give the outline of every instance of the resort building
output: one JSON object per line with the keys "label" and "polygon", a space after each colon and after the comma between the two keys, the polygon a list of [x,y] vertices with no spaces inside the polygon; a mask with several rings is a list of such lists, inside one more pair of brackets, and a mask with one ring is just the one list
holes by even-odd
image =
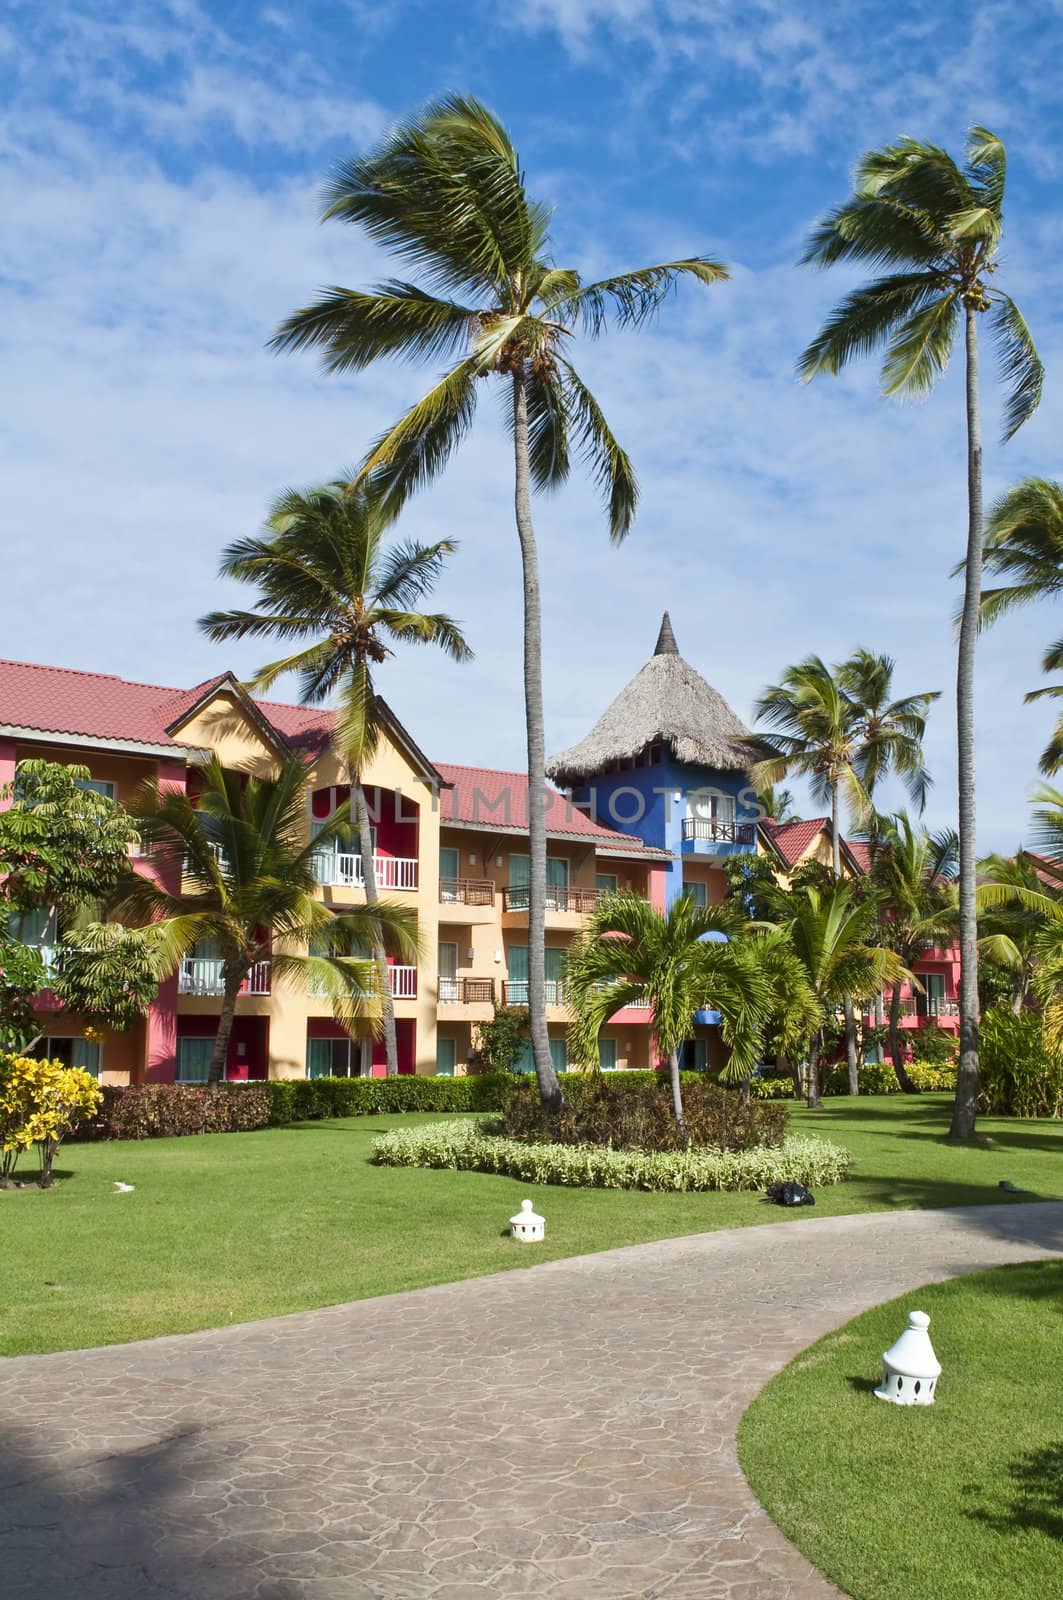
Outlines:
{"label": "resort building", "polygon": [[[719,694],[680,656],[667,614],[653,655],[582,742],[553,758],[547,811],[546,998],[552,1054],[559,1070],[567,1067],[564,961],[567,946],[600,895],[623,888],[665,909],[680,892],[714,904],[724,898],[723,861],[735,852],[766,851],[787,871],[811,851],[831,850],[826,819],[785,829],[761,821],[748,775],[750,733]],[[475,1064],[476,1024],[490,1019],[495,1001],[520,1006],[528,1001],[527,783],[524,774],[446,764],[428,757],[396,716],[383,706],[384,734],[365,774],[378,887],[415,913],[423,955],[417,967],[389,963],[400,1072],[461,1074]],[[126,803],[145,780],[194,792],[196,768],[213,754],[229,769],[267,776],[295,752],[306,762],[306,837],[348,799],[344,768],[331,748],[329,712],[252,698],[230,673],[185,690],[53,667],[0,662],[0,784],[10,782],[19,759],[42,758],[84,765],[93,788]],[[137,1027],[97,1043],[45,993],[38,1013],[47,1053],[89,1068],[106,1083],[203,1081],[221,1007],[222,965],[217,951],[205,946],[190,952]],[[265,960],[251,974],[240,997],[225,1070],[229,1079],[383,1073],[380,1041],[349,1036],[322,999],[274,976]],[[631,1007],[615,1016],[601,1034],[601,1063],[605,1070],[654,1066],[656,1057],[650,1011]],[[360,853],[332,844],[316,860],[321,900],[337,910],[365,901]],[[720,1057],[718,1014],[698,1012],[685,1053],[686,1066],[713,1065]],[[940,1002],[955,1001],[955,971],[946,969]],[[862,870],[857,845],[848,845],[848,870]],[[151,872],[150,858],[139,858],[136,870]]]}

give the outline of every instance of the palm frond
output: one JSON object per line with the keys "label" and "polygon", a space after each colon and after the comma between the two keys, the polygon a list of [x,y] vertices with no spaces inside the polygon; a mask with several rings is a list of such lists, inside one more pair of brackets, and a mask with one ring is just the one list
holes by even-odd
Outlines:
{"label": "palm frond", "polygon": [[1010,297],[1000,291],[994,291],[991,324],[1004,383],[1008,391],[1003,439],[1009,440],[1039,406],[1043,388],[1044,370],[1028,327],[1018,307]]}
{"label": "palm frond", "polygon": [[1045,478],[1027,478],[1018,483],[995,502],[987,518],[984,559],[987,570],[1012,582],[999,588],[983,589],[981,599],[981,618],[987,625],[1014,607],[1063,592],[1063,485]]}
{"label": "palm frond", "polygon": [[476,318],[476,309],[436,297],[416,285],[394,279],[365,293],[331,285],[316,301],[285,318],[269,342],[269,348],[282,353],[311,348],[323,348],[323,369],[330,374],[362,370],[382,357],[396,357],[405,360],[447,360],[465,350]]}
{"label": "palm frond", "polygon": [[[533,367],[526,377],[526,392],[530,467],[533,484],[541,493],[559,487],[567,481],[570,469],[569,442],[569,417],[565,390],[555,375],[545,366]],[[507,404],[507,412],[512,415],[511,409]]]}
{"label": "palm frond", "polygon": [[885,394],[914,398],[927,394],[948,364],[959,322],[958,292],[953,290],[931,301],[903,322],[892,337],[882,370],[882,387]]}
{"label": "palm frond", "polygon": [[397,423],[374,442],[353,483],[355,489],[373,476],[379,484],[384,504],[392,509],[402,505],[411,494],[436,478],[471,425],[476,405],[476,363],[467,359],[454,368]]}
{"label": "palm frond", "polygon": [[695,257],[670,262],[614,276],[579,287],[575,292],[553,299],[550,309],[555,318],[567,322],[579,316],[591,337],[599,337],[611,320],[617,327],[639,327],[656,316],[683,277],[690,277],[707,286],[728,279],[729,271],[723,264],[705,257]]}
{"label": "palm frond", "polygon": [[926,217],[903,207],[880,200],[856,196],[831,210],[815,226],[800,258],[800,264],[825,268],[841,262],[867,263],[877,268],[911,268],[913,264],[932,268],[940,262],[943,239]]}
{"label": "palm frond", "polygon": [[797,369],[799,377],[806,382],[821,374],[837,375],[851,360],[870,353],[889,339],[904,321],[941,294],[938,276],[930,271],[885,276],[850,292],[830,314],[819,332],[800,357]]}
{"label": "palm frond", "polygon": [[597,401],[569,362],[559,359],[558,364],[564,376],[569,412],[583,459],[608,508],[610,538],[619,543],[630,531],[638,506],[639,487],[630,458],[616,439]]}

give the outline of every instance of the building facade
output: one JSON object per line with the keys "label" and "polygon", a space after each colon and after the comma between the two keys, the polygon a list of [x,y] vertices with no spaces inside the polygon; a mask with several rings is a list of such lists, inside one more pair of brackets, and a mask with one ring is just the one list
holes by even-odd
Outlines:
{"label": "building facade", "polygon": [[[755,794],[748,781],[751,735],[724,700],[680,655],[666,614],[654,654],[582,742],[552,759],[547,821],[546,952],[547,1018],[555,1066],[567,1067],[566,948],[601,895],[619,890],[640,894],[663,911],[682,892],[710,905],[725,898],[723,866],[728,855],[757,849],[774,855],[781,873],[831,846],[827,819],[797,825],[799,835],[758,821]],[[400,1072],[462,1074],[474,1061],[477,1024],[491,1019],[494,1003],[528,1003],[528,904],[527,783],[523,774],[433,762],[385,706],[384,734],[364,778],[372,823],[378,888],[415,915],[422,954],[417,965],[389,964]],[[330,745],[331,717],[326,711],[251,698],[230,673],[184,691],[62,668],[0,662],[0,784],[10,781],[20,759],[41,758],[85,765],[93,788],[127,803],[146,780],[194,793],[196,768],[213,754],[229,769],[267,777],[295,752],[305,760],[307,838],[347,800],[346,774]],[[207,944],[193,950],[163,986],[142,1024],[97,1043],[46,994],[40,997],[39,1020],[46,1053],[96,1071],[104,1083],[203,1081],[221,1008],[222,962]],[[274,975],[265,960],[253,970],[240,996],[225,1069],[229,1079],[384,1073],[382,1043],[346,1033],[323,1000]],[[600,1045],[603,1069],[645,1068],[658,1065],[650,1011],[628,1007],[603,1028]],[[318,894],[337,911],[365,901],[360,854],[333,843],[315,859]],[[955,1000],[956,968],[951,953],[932,952],[927,961],[928,994],[905,996],[905,1025],[919,1026],[929,1012],[948,1026]],[[696,1015],[683,1058],[688,1067],[710,1066],[722,1059],[717,1012]],[[846,846],[847,869],[861,871],[858,845]],[[136,870],[152,872],[151,859],[139,858]]]}

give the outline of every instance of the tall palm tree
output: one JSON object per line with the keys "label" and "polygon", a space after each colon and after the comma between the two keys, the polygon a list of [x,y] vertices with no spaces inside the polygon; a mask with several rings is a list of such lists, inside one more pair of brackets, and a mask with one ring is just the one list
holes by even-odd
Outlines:
{"label": "tall palm tree", "polygon": [[708,1006],[720,1012],[723,1038],[731,1053],[720,1077],[735,1083],[747,1078],[755,1063],[761,1027],[768,1017],[772,997],[767,979],[753,952],[751,939],[741,937],[742,919],[729,907],[696,905],[691,896],[679,896],[664,915],[638,895],[609,895],[595,908],[584,929],[570,947],[566,965],[566,989],[575,1018],[570,1035],[577,1060],[597,1062],[599,1029],[619,1010],[628,1005],[650,1006],[659,1050],[668,1058],[676,1123],[685,1137],[678,1050],[690,1034],[696,1010]]}
{"label": "tall palm tree", "polygon": [[[382,944],[414,960],[417,946],[415,923],[408,910],[384,902],[335,915],[315,897],[314,842],[305,839],[305,765],[298,755],[285,762],[275,778],[257,778],[224,769],[215,757],[200,769],[202,784],[194,799],[182,791],[150,785],[129,805],[140,837],[151,854],[157,877],[131,873],[117,892],[114,913],[146,930],[161,977],[173,973],[198,940],[214,940],[220,949],[223,983],[222,1003],[207,1082],[221,1082],[240,989],[255,964],[270,959],[272,979],[303,981],[331,1002],[335,1015],[349,1028],[365,1022],[375,1030],[382,1020],[384,989],[378,964],[360,952]],[[349,822],[345,806],[326,825],[325,837],[342,834]],[[324,954],[300,954],[324,945]]]}
{"label": "tall palm tree", "polygon": [[809,1109],[823,1109],[819,1081],[819,1062],[823,1046],[825,1020],[841,1006],[846,996],[860,1000],[871,998],[885,983],[907,975],[895,954],[870,943],[871,923],[868,907],[847,883],[836,879],[827,892],[808,886],[791,894],[785,927],[821,1013],[821,1020],[810,1036],[807,1095]]}
{"label": "tall palm tree", "polygon": [[912,399],[927,394],[947,364],[962,325],[965,351],[968,502],[968,533],[957,669],[958,805],[960,849],[959,878],[961,969],[960,1019],[961,1047],[957,1092],[950,1137],[965,1140],[974,1134],[978,1085],[978,1023],[974,711],[974,660],[979,617],[983,547],[982,443],[979,392],[978,317],[987,313],[996,339],[1002,376],[1009,389],[1004,437],[1009,439],[1038,407],[1044,371],[1019,306],[991,278],[999,266],[1007,160],[1001,140],[989,130],[977,126],[970,131],[965,168],[938,146],[908,138],[860,158],[851,196],[822,219],[809,240],[803,260],[823,268],[839,263],[869,265],[885,273],[847,294],[800,358],[801,377],[839,373],[851,360],[885,346],[882,381],[884,393]]}
{"label": "tall palm tree", "polygon": [[582,456],[606,502],[611,538],[620,542],[633,524],[638,495],[633,466],[567,354],[577,325],[593,339],[614,325],[638,328],[655,317],[682,276],[710,285],[727,276],[723,265],[701,256],[677,260],[585,284],[575,270],[556,266],[551,258],[550,207],[528,196],[516,151],[504,127],[478,100],[452,95],[431,104],[417,119],[395,128],[370,155],[340,163],[326,187],[324,217],[354,224],[417,271],[421,281],[392,280],[363,292],[335,287],[282,322],[272,344],[279,350],[320,347],[329,373],[363,369],[384,358],[446,362],[447,370],[426,394],[374,443],[358,476],[380,475],[394,504],[438,475],[473,423],[480,380],[498,378],[513,442],[515,517],[523,567],[524,679],[528,765],[529,887],[529,1008],[535,1065],[543,1102],[557,1106],[562,1094],[550,1058],[545,1006],[545,737],[542,696],[541,589],[530,492],[554,489],[567,480],[573,450]]}
{"label": "tall palm tree", "polygon": [[[928,945],[941,946],[954,938],[957,916],[954,880],[958,853],[958,839],[953,829],[933,834],[913,823],[905,813],[899,812],[888,818],[879,818],[876,853],[872,872],[880,913],[880,938],[907,970],[912,968],[921,950]],[[918,1092],[904,1065],[900,1026],[901,982],[897,978],[892,985],[889,1018],[890,1053],[899,1085],[906,1094]]]}
{"label": "tall palm tree", "polygon": [[[797,773],[809,779],[815,798],[830,804],[834,877],[841,876],[841,806],[844,793],[855,826],[865,829],[874,815],[873,789],[892,770],[900,776],[921,810],[929,784],[922,744],[928,710],[938,692],[924,692],[892,700],[894,663],[889,657],[858,648],[848,660],[832,669],[814,655],[787,670],[780,683],[765,690],[755,706],[756,718],[770,727],[776,755],[755,765],[754,780],[775,782]],[[859,1076],[855,1021],[851,996],[843,1002],[850,1093],[858,1094]]]}
{"label": "tall palm tree", "polygon": [[987,894],[993,888],[1017,889],[1038,897],[1047,895],[1057,899],[1063,886],[1045,882],[1046,873],[1027,852],[1020,850],[1012,859],[995,853],[983,859],[980,865],[979,909],[980,951],[1010,970],[1012,981],[1012,1008],[1017,1015],[1026,1007],[1037,965],[1039,941],[1045,927],[1045,913],[1013,898],[987,906]]}
{"label": "tall palm tree", "polygon": [[[991,572],[1010,581],[999,587],[982,591],[981,619],[984,626],[1018,606],[1063,594],[1063,485],[1040,477],[1021,480],[995,503],[986,522],[985,565]],[[1063,713],[1038,764],[1047,777],[1063,768]],[[1048,647],[1041,661],[1045,673],[1063,670],[1063,638]],[[1052,684],[1026,694],[1026,704],[1042,698],[1063,699],[1063,684]]]}
{"label": "tall palm tree", "polygon": [[[264,692],[285,672],[298,673],[302,703],[319,703],[338,692],[339,706],[333,742],[348,771],[351,787],[351,811],[358,839],[367,904],[378,905],[373,837],[362,777],[380,741],[381,720],[372,669],[390,656],[392,643],[433,644],[459,662],[472,657],[457,622],[448,616],[411,610],[431,590],[455,544],[445,539],[427,547],[410,541],[388,547],[386,537],[394,512],[382,506],[373,484],[353,491],[339,483],[304,492],[288,490],[275,502],[262,536],[235,541],[223,554],[220,575],[254,585],[259,592],[255,610],[211,612],[199,624],[215,641],[259,636],[300,642],[295,652],[258,670],[251,687]],[[389,987],[384,988],[384,1041],[387,1074],[398,1071],[394,1010]]]}

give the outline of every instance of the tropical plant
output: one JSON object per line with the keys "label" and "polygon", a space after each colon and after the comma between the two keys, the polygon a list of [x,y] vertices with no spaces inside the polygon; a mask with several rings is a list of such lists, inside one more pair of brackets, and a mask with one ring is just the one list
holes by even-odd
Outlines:
{"label": "tropical plant", "polygon": [[[1063,484],[1040,478],[1028,478],[1018,483],[995,503],[987,522],[985,542],[985,568],[1009,581],[1001,586],[983,591],[981,598],[981,619],[984,626],[1018,606],[1063,594]],[[1041,772],[1050,777],[1063,768],[1063,712],[1039,762]],[[1063,670],[1063,638],[1049,646],[1041,661],[1045,673]],[[1052,684],[1027,693],[1026,704],[1044,698],[1063,699],[1063,684]]]}
{"label": "tropical plant", "polygon": [[983,550],[982,443],[979,392],[978,317],[988,312],[1008,393],[1004,438],[1010,438],[1035,410],[1040,400],[1044,371],[1019,306],[992,280],[999,265],[1007,159],[1002,141],[989,130],[975,126],[968,137],[966,167],[961,167],[942,147],[908,138],[864,155],[858,164],[851,196],[819,221],[802,259],[821,268],[841,264],[871,265],[885,274],[851,291],[834,310],[799,360],[802,378],[839,373],[851,360],[885,346],[881,383],[885,394],[915,399],[928,393],[947,364],[962,325],[965,347],[968,503],[968,530],[958,655],[957,692],[961,1056],[950,1137],[964,1140],[974,1133],[978,1088],[978,1023],[975,792],[974,661],[980,609]]}
{"label": "tropical plant", "polygon": [[768,785],[756,793],[756,801],[764,818],[783,826],[789,825],[801,820],[794,808],[795,804],[793,792],[789,789],[773,785]]}
{"label": "tropical plant", "polygon": [[[26,759],[17,764],[14,781],[0,790],[0,1048],[28,1052],[40,1033],[33,1005],[42,988],[49,987],[70,1011],[90,1013],[95,1021],[120,1030],[147,1008],[157,989],[157,978],[150,969],[129,967],[115,949],[98,963],[99,985],[95,997],[73,991],[64,975],[78,963],[80,952],[102,938],[101,926],[93,920],[98,905],[130,871],[129,849],[138,836],[130,815],[112,799],[89,788],[90,770],[80,765]],[[130,996],[136,1004],[129,1013]]]}
{"label": "tropical plant", "polygon": [[599,1029],[618,1011],[629,1005],[651,1008],[658,1049],[668,1059],[675,1119],[685,1139],[679,1056],[680,1047],[690,1035],[696,1011],[709,1007],[720,1013],[723,1038],[730,1056],[720,1075],[725,1082],[737,1083],[747,1078],[756,1063],[761,1028],[769,1015],[772,998],[768,983],[742,930],[746,923],[728,906],[697,906],[691,896],[679,895],[664,915],[639,896],[623,893],[606,896],[593,910],[582,933],[571,943],[566,964],[566,992],[575,1018],[569,1035],[575,1059],[591,1066],[597,1061]]}
{"label": "tropical plant", "polygon": [[[428,546],[409,541],[388,547],[386,535],[395,513],[383,506],[373,484],[354,490],[338,483],[306,492],[286,491],[274,504],[262,535],[233,542],[224,552],[220,575],[254,585],[259,591],[256,609],[212,612],[199,623],[212,639],[275,638],[299,643],[295,652],[258,670],[251,688],[266,692],[284,672],[298,673],[302,703],[314,705],[338,693],[339,708],[332,741],[350,776],[352,817],[359,846],[367,904],[376,906],[378,899],[370,817],[362,780],[379,743],[383,720],[372,671],[392,654],[393,644],[431,644],[457,661],[470,660],[472,654],[453,618],[412,609],[430,592],[456,545],[447,539]],[[384,1039],[387,1076],[398,1071],[394,1013],[390,992],[384,991]]]}
{"label": "tropical plant", "polygon": [[474,1056],[478,1068],[485,1073],[512,1073],[516,1070],[529,1034],[529,1020],[527,1008],[502,1005],[496,997],[491,1021],[476,1024],[477,1038]]}
{"label": "tropical plant", "polygon": [[445,361],[448,369],[423,398],[377,440],[363,462],[357,481],[379,476],[392,506],[438,475],[473,423],[480,379],[500,378],[514,453],[515,515],[523,567],[525,704],[528,761],[529,891],[529,987],[532,1047],[543,1102],[558,1105],[562,1095],[550,1055],[545,1006],[545,739],[542,696],[541,591],[530,491],[555,489],[568,478],[573,450],[581,454],[606,502],[611,537],[618,542],[630,531],[638,499],[633,466],[568,355],[576,325],[595,338],[612,323],[637,329],[655,317],[682,276],[709,285],[727,276],[723,266],[702,256],[681,259],[585,284],[575,270],[554,266],[550,254],[550,208],[528,196],[516,152],[504,126],[476,99],[451,95],[430,105],[417,119],[395,128],[370,155],[340,163],[327,185],[324,218],[352,223],[419,272],[420,282],[390,281],[364,292],[336,287],[283,322],[272,344],[280,350],[320,347],[329,373],[361,370],[384,358]]}
{"label": "tropical plant", "polygon": [[341,807],[313,841],[305,837],[305,765],[298,755],[281,764],[276,777],[256,777],[223,768],[215,756],[199,770],[202,779],[195,797],[175,788],[148,786],[131,807],[141,836],[152,852],[153,876],[132,874],[118,887],[113,908],[151,949],[161,975],[172,973],[199,940],[213,940],[220,951],[223,997],[207,1082],[221,1082],[240,989],[256,963],[271,961],[271,983],[299,982],[331,1004],[334,1015],[351,1030],[362,1025],[380,1031],[386,978],[379,963],[362,953],[385,946],[410,959],[416,954],[415,924],[409,912],[387,901],[335,914],[315,897],[314,852],[322,844],[349,831],[349,806]]}
{"label": "tropical plant", "polygon": [[811,887],[798,890],[790,896],[789,915],[785,926],[793,950],[802,966],[809,987],[823,1018],[811,1034],[808,1058],[807,1098],[810,1109],[822,1109],[818,1063],[822,1054],[826,1020],[842,1006],[846,995],[858,1000],[870,999],[884,983],[908,976],[896,955],[868,942],[873,933],[873,917],[869,905],[845,881],[837,880],[828,892]]}
{"label": "tropical plant", "polygon": [[[841,801],[844,793],[856,827],[865,828],[874,815],[873,788],[892,770],[903,780],[921,810],[929,784],[922,748],[927,713],[938,692],[926,691],[897,700],[892,699],[894,662],[889,658],[860,648],[846,661],[831,669],[815,655],[786,670],[780,683],[767,687],[755,705],[756,719],[769,727],[776,754],[754,764],[753,781],[779,781],[783,776],[800,774],[809,780],[815,800],[830,804],[833,872],[841,877]],[[859,1092],[858,1059],[852,997],[844,997],[845,1039],[851,1094]]]}
{"label": "tropical plant", "polygon": [[1039,942],[1046,927],[1043,911],[1014,898],[987,907],[987,890],[1000,887],[1016,888],[1038,897],[1045,895],[1058,897],[1063,881],[1057,886],[1050,882],[1048,870],[1039,867],[1027,852],[1019,850],[1012,859],[995,853],[980,862],[979,915],[979,946],[982,959],[1006,968],[1010,979],[1009,1000],[1014,1013],[1021,1013],[1027,1004],[1037,963]]}
{"label": "tropical plant", "polygon": [[[878,819],[878,844],[872,869],[872,880],[878,901],[880,941],[898,957],[903,968],[912,969],[921,952],[928,946],[939,947],[952,941],[956,925],[956,897],[954,881],[959,842],[953,829],[933,834],[913,823],[903,811],[890,817]],[[900,1024],[901,1006],[901,977],[892,983],[888,1028],[890,1053],[899,1085],[906,1094],[918,1092],[905,1066]]]}
{"label": "tropical plant", "polygon": [[38,1151],[41,1189],[51,1187],[54,1158],[64,1137],[98,1109],[104,1094],[91,1074],[83,1069],[64,1066],[59,1062],[0,1052],[0,1187],[10,1182],[21,1153],[33,1147]]}

